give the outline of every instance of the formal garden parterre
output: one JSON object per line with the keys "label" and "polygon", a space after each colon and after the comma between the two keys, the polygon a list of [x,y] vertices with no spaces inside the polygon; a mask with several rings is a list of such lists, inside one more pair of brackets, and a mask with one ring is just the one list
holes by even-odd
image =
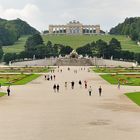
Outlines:
{"label": "formal garden parterre", "polygon": [[140,67],[127,67],[129,68],[123,67],[125,68],[121,67],[95,67],[91,69],[93,70],[93,71],[97,73],[140,73]]}
{"label": "formal garden parterre", "polygon": [[118,82],[122,85],[136,86],[140,86],[140,74],[104,74],[106,75],[101,75],[102,78],[107,81],[111,84],[118,84]]}
{"label": "formal garden parterre", "polygon": [[22,85],[26,84],[39,77],[41,75],[37,74],[0,74],[0,83],[2,86],[17,85]]}
{"label": "formal garden parterre", "polygon": [[54,68],[47,66],[49,67],[43,67],[45,66],[41,67],[36,67],[38,66],[32,67],[27,67],[29,66],[21,67],[15,67],[11,66],[13,67],[0,67],[0,73],[45,73],[51,71],[53,68],[54,70]]}

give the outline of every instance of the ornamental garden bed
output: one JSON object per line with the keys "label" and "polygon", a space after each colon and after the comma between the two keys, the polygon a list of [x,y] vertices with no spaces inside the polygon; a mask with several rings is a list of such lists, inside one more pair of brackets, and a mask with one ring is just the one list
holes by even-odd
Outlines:
{"label": "ornamental garden bed", "polygon": [[37,74],[0,74],[0,83],[2,86],[13,85],[22,85],[26,84],[39,77],[41,75]]}
{"label": "ornamental garden bed", "polygon": [[140,73],[139,75],[137,74],[128,74],[130,75],[126,74],[107,74],[103,75],[100,75],[102,78],[112,84],[118,84],[119,81],[121,85],[137,86],[140,86]]}

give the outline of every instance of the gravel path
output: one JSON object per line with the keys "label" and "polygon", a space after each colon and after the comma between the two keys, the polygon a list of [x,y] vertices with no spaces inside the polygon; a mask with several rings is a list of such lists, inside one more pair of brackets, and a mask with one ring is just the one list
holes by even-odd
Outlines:
{"label": "gravel path", "polygon": [[[108,83],[102,79],[95,73],[91,73],[87,71],[88,67],[84,70],[80,71],[81,67],[69,67],[72,69],[68,72],[67,67],[60,67],[64,71],[61,73],[57,69],[55,73],[56,77],[56,81],[50,81],[44,80],[44,76],[42,76],[28,84],[23,86],[15,86],[11,87],[12,93],[10,97],[5,96],[5,97],[0,98],[0,140],[133,140],[140,140],[140,108],[134,103],[129,100],[123,93],[129,92],[140,91],[140,87],[136,87],[122,86],[120,90],[115,86]],[[88,96],[88,89],[79,86],[78,83],[79,79],[83,81],[87,80],[88,86],[92,86],[93,92],[92,97]],[[60,85],[60,92],[55,94],[52,88],[55,83]],[[99,97],[98,93],[98,89],[100,85],[102,85],[103,91],[102,97]],[[76,82],[75,87],[72,91],[70,84],[73,79]],[[68,82],[68,86],[66,90],[64,85],[65,82]],[[78,72],[76,75],[74,72],[75,68]],[[5,91],[4,87],[1,91]]]}

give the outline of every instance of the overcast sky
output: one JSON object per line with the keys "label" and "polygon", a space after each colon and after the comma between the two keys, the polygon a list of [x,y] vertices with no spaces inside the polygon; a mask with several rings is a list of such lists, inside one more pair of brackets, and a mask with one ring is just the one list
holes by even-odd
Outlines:
{"label": "overcast sky", "polygon": [[77,20],[84,24],[100,24],[102,29],[104,30],[108,30],[112,27],[116,25],[120,22],[123,22],[126,17],[132,17],[140,16],[140,0],[0,0],[0,17],[6,19],[12,19],[21,18],[21,19],[26,21],[32,26],[36,28],[41,31],[47,29],[49,24],[65,24],[72,20]]}

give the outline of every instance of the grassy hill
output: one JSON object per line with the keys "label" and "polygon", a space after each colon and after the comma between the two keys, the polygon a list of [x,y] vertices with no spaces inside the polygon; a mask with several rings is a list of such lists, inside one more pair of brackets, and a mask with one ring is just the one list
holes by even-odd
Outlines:
{"label": "grassy hill", "polygon": [[[75,49],[93,41],[97,41],[97,40],[101,39],[107,42],[108,42],[113,38],[114,38],[118,39],[121,43],[123,50],[128,50],[134,52],[140,52],[140,46],[139,46],[134,42],[130,40],[132,39],[130,39],[125,36],[121,35],[122,36],[118,35],[100,35],[90,36],[85,35],[81,36],[43,36],[44,41],[46,44],[49,40],[54,44],[61,44],[68,45],[74,48]],[[14,52],[19,53],[19,52],[24,50],[24,48],[25,42],[28,37],[29,36],[24,36],[20,38],[19,41],[17,41],[14,45],[10,46],[3,47],[5,53],[10,52]]]}
{"label": "grassy hill", "polygon": [[4,53],[14,53],[15,52],[16,53],[20,53],[18,52],[24,51],[24,46],[26,41],[29,36],[23,36],[13,45],[7,46],[3,46]]}
{"label": "grassy hill", "polygon": [[38,33],[40,32],[38,31],[34,28],[32,27],[26,22],[20,19],[11,20],[7,20],[3,19],[0,18],[0,42],[3,46],[12,45],[18,40],[20,36],[27,35],[32,35]]}

